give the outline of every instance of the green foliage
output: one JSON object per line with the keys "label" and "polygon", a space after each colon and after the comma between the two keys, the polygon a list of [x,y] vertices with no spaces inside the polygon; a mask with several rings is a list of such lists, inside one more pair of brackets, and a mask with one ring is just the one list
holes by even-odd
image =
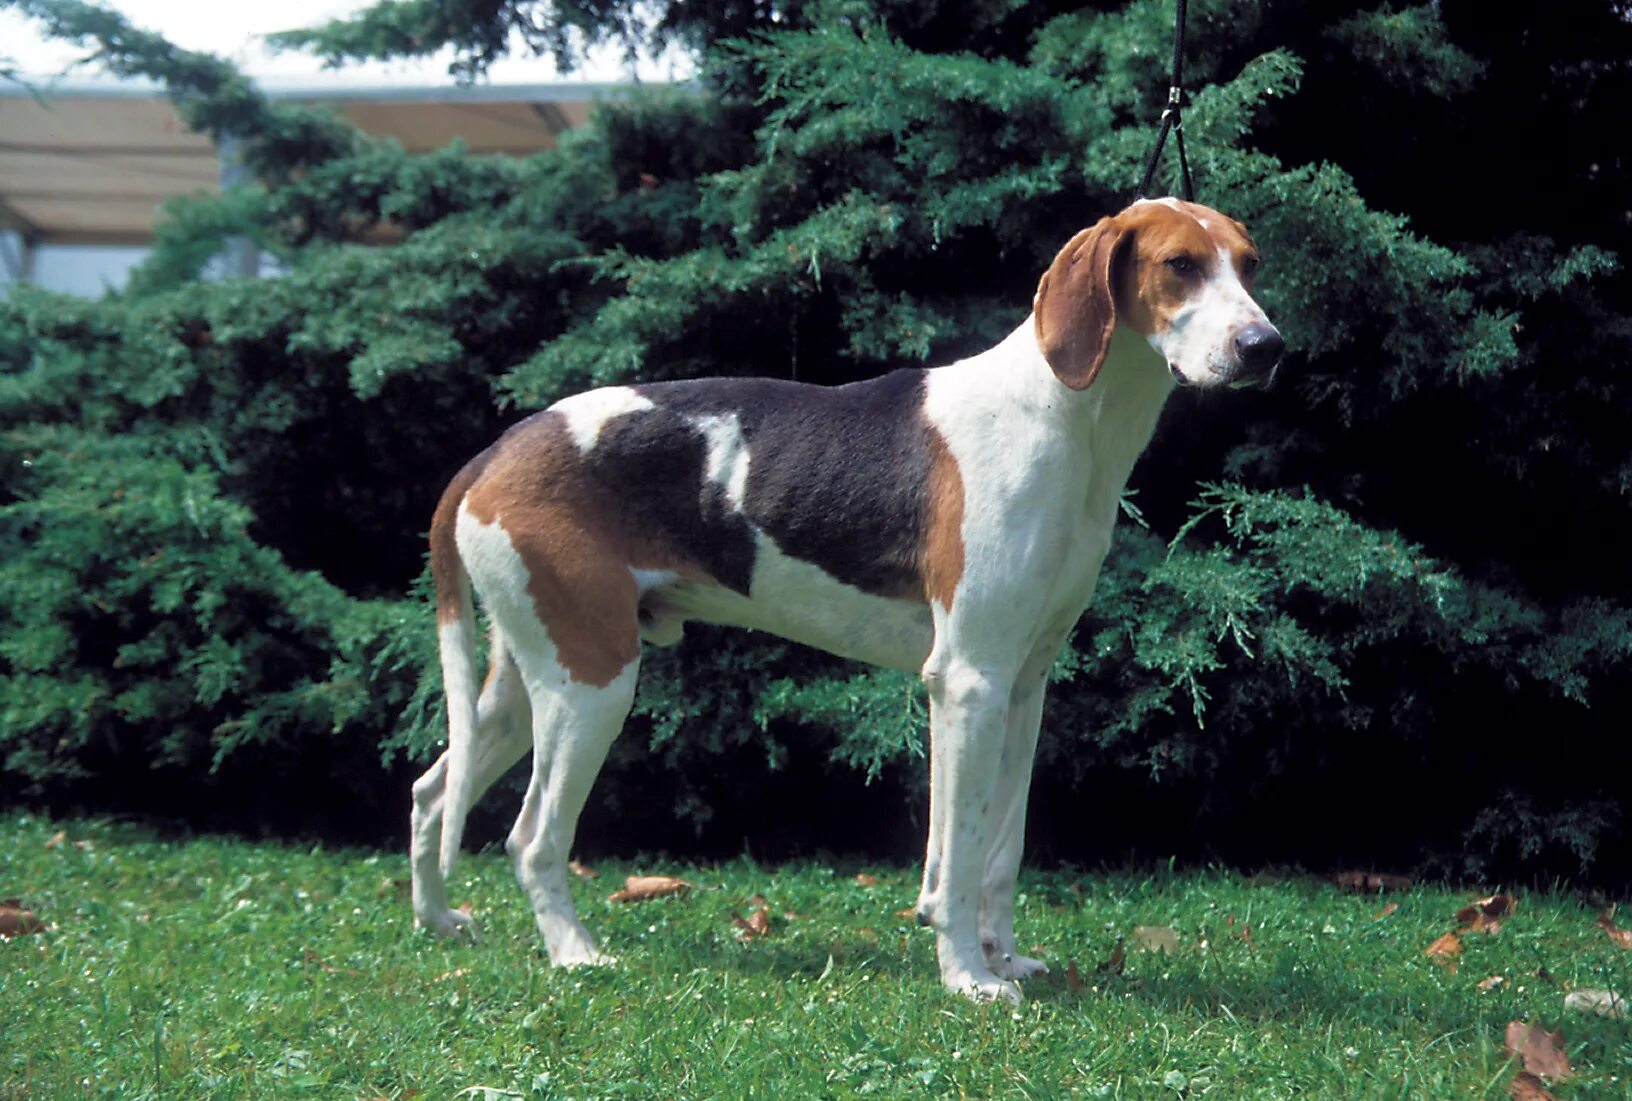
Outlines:
{"label": "green foliage", "polygon": [[[195,127],[240,139],[257,183],[174,204],[151,257],[125,293],[94,304],[20,289],[0,306],[0,572],[3,777],[44,796],[123,806],[103,781],[130,762],[207,793],[259,768],[332,769],[399,819],[402,768],[435,752],[441,724],[420,537],[445,479],[516,414],[592,384],[744,373],[838,383],[900,365],[942,363],[989,345],[1023,320],[1037,275],[1074,230],[1121,205],[1141,168],[1165,93],[1172,5],[1149,0],[1066,14],[1013,1],[662,5],[521,0],[452,5],[396,0],[284,41],[335,60],[453,50],[456,73],[477,76],[513,38],[571,61],[590,43],[670,40],[703,47],[698,87],[630,93],[533,159],[405,152],[312,111],[271,104],[222,61],[171,48],[106,11],[68,0],[13,0],[56,35],[90,42],[118,71],[162,80]],[[1615,873],[1624,863],[1632,592],[1618,549],[1632,541],[1632,399],[1624,161],[1600,120],[1628,95],[1629,26],[1602,3],[1567,21],[1528,11],[1198,0],[1191,6],[1189,138],[1202,198],[1248,223],[1268,262],[1256,291],[1294,348],[1277,394],[1207,401],[1180,393],[1135,477],[1142,525],[1120,531],[1093,607],[1055,667],[1037,786],[1045,846],[1063,856],[1162,851],[1252,859],[1428,861],[1443,869]],[[648,655],[641,698],[599,796],[621,815],[677,810],[704,834],[788,799],[785,769],[826,759],[901,794],[922,783],[923,700],[911,678],[869,673],[760,636],[696,628],[678,649]],[[277,255],[282,274],[259,282],[200,280],[228,238],[247,238]],[[1534,750],[1535,731],[1559,732],[1550,754]],[[1398,809],[1378,825],[1378,792]]]}

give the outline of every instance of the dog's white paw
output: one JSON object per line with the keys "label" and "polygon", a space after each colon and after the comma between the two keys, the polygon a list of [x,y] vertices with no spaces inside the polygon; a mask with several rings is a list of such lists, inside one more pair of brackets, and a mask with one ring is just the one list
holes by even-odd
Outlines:
{"label": "dog's white paw", "polygon": [[988,971],[959,971],[943,973],[943,981],[948,988],[977,1002],[985,1003],[1003,1001],[1017,1006],[1024,998],[1017,984]]}
{"label": "dog's white paw", "polygon": [[995,974],[1008,980],[1021,980],[1049,974],[1049,967],[1041,960],[1017,954],[987,955],[988,965]]}
{"label": "dog's white paw", "polygon": [[416,926],[429,932],[440,939],[464,941],[474,943],[479,939],[479,925],[469,913],[460,910],[445,909],[429,914],[416,914],[415,921]]}
{"label": "dog's white paw", "polygon": [[552,966],[564,968],[612,967],[618,964],[618,957],[596,951],[592,951],[587,954],[564,959],[554,962]]}

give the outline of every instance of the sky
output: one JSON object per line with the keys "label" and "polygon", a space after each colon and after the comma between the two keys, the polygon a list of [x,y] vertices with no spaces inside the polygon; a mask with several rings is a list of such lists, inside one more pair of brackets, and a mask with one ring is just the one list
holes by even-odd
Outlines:
{"label": "sky", "polygon": [[[319,60],[301,52],[274,52],[266,48],[263,36],[272,32],[317,24],[354,13],[368,5],[368,0],[212,0],[102,0],[140,28],[161,32],[178,46],[223,55],[266,86],[330,87],[399,85],[416,86],[449,84],[448,56],[415,61],[375,62],[347,66],[344,70],[324,70]],[[626,80],[663,81],[686,78],[685,60],[678,56],[641,60],[635,73],[630,72],[618,47],[610,47],[594,52],[583,67],[564,77],[549,57],[515,56],[501,60],[489,70],[487,81],[494,84],[547,83],[565,80],[598,82]],[[42,36],[33,22],[9,9],[0,12],[0,53],[30,78],[49,78],[65,71],[86,51]],[[106,76],[96,67],[83,65],[66,74],[73,82]]]}

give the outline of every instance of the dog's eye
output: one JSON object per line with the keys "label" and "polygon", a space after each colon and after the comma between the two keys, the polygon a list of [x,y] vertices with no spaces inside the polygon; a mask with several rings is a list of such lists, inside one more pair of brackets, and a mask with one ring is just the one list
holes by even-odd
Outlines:
{"label": "dog's eye", "polygon": [[1166,264],[1174,271],[1182,276],[1190,276],[1198,273],[1200,269],[1198,264],[1190,257],[1186,255],[1179,255],[1166,259]]}
{"label": "dog's eye", "polygon": [[1256,256],[1246,256],[1242,262],[1242,272],[1245,277],[1250,278],[1255,275],[1259,268],[1260,264],[1260,259]]}

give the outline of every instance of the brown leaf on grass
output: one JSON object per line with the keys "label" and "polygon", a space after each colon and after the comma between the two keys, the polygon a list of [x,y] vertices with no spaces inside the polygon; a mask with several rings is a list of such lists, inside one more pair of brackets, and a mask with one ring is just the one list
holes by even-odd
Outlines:
{"label": "brown leaf on grass", "polygon": [[1457,965],[1457,959],[1463,951],[1461,940],[1456,933],[1452,932],[1443,935],[1430,944],[1424,951],[1424,955],[1435,962],[1447,967],[1454,973]]}
{"label": "brown leaf on grass", "polygon": [[1476,988],[1482,991],[1489,991],[1502,984],[1506,981],[1504,976],[1500,975],[1492,975],[1476,984]]}
{"label": "brown leaf on grass", "polygon": [[913,907],[908,907],[895,912],[894,916],[900,919],[914,922],[918,922],[918,915],[917,910]]}
{"label": "brown leaf on grass", "polygon": [[1116,942],[1109,957],[1097,965],[1096,970],[1100,974],[1120,975],[1124,972],[1126,955],[1124,941],[1119,937]]}
{"label": "brown leaf on grass", "polygon": [[1252,928],[1250,923],[1243,922],[1239,934],[1240,938],[1245,944],[1250,951],[1256,951],[1255,946],[1252,936]]}
{"label": "brown leaf on grass", "polygon": [[1066,983],[1068,990],[1078,994],[1087,987],[1081,978],[1075,960],[1073,959],[1068,962],[1066,973]]}
{"label": "brown leaf on grass", "polygon": [[1410,888],[1414,881],[1410,876],[1353,870],[1339,873],[1333,876],[1333,882],[1338,886],[1348,890],[1372,893],[1382,890],[1405,890]]}
{"label": "brown leaf on grass", "polygon": [[1521,1060],[1526,1071],[1553,1079],[1567,1078],[1575,1073],[1564,1050],[1564,1038],[1561,1029],[1549,1032],[1536,1023],[1513,1021],[1506,1026],[1503,1047]]}
{"label": "brown leaf on grass", "polygon": [[38,933],[45,928],[44,922],[32,912],[22,907],[20,899],[6,899],[0,901],[0,938]]}
{"label": "brown leaf on grass", "polygon": [[1160,951],[1171,955],[1177,951],[1178,939],[1176,931],[1169,927],[1136,926],[1133,931],[1133,940],[1145,951]]}
{"label": "brown leaf on grass", "polygon": [[1474,902],[1458,910],[1455,916],[1466,932],[1485,932],[1494,934],[1500,931],[1502,919],[1513,913],[1516,905],[1512,895],[1498,894]]}
{"label": "brown leaf on grass", "polygon": [[455,908],[456,912],[468,917],[472,916],[474,908],[473,902],[467,900]]}
{"label": "brown leaf on grass", "polygon": [[580,860],[573,859],[568,862],[568,869],[576,876],[582,879],[591,880],[598,878],[600,873],[596,870],[583,864]]}
{"label": "brown leaf on grass", "polygon": [[627,876],[624,888],[608,896],[608,901],[622,903],[643,901],[672,896],[684,895],[692,886],[689,882],[669,876]]}
{"label": "brown leaf on grass", "polygon": [[471,969],[467,967],[460,967],[444,972],[435,977],[434,982],[443,982],[459,978],[469,974]]}
{"label": "brown leaf on grass", "polygon": [[1377,913],[1373,915],[1373,920],[1380,920],[1387,917],[1396,912],[1399,908],[1399,903],[1391,901],[1381,908]]}
{"label": "brown leaf on grass", "polygon": [[1599,926],[1614,944],[1623,949],[1632,949],[1632,931],[1617,926],[1613,919],[1617,908],[1612,904],[1596,921]]}
{"label": "brown leaf on grass", "polygon": [[767,936],[771,931],[768,907],[763,906],[751,912],[746,920],[733,913],[732,920],[738,928],[739,938],[745,941]]}
{"label": "brown leaf on grass", "polygon": [[862,887],[872,887],[877,886],[879,881],[876,875],[868,873],[858,873],[855,877],[856,884]]}
{"label": "brown leaf on grass", "polygon": [[45,841],[44,848],[48,851],[53,850],[63,844],[67,839],[66,831],[59,831]]}
{"label": "brown leaf on grass", "polygon": [[1519,1073],[1509,1085],[1508,1093],[1512,1101],[1560,1101],[1555,1095],[1546,1089],[1541,1079],[1534,1074],[1527,1071]]}

